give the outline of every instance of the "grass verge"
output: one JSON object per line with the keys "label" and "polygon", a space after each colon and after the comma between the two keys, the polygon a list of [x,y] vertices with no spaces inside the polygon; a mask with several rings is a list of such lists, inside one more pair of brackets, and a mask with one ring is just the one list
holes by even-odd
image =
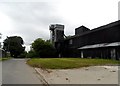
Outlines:
{"label": "grass verge", "polygon": [[10,59],[10,57],[6,57],[4,58],[5,57],[1,58],[0,57],[0,61],[4,61]]}
{"label": "grass verge", "polygon": [[94,66],[107,65],[119,65],[120,63],[120,62],[115,60],[101,59],[87,59],[83,58],[85,59],[79,58],[34,58],[29,60],[28,59],[27,64],[28,64],[33,67],[43,68],[52,69],[66,69],[77,68],[90,66]]}

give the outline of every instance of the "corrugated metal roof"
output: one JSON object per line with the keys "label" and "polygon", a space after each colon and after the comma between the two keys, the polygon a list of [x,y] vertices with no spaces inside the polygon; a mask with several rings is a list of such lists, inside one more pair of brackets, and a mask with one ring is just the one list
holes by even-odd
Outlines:
{"label": "corrugated metal roof", "polygon": [[120,46],[120,42],[114,42],[116,43],[112,43],[105,45],[108,46]]}
{"label": "corrugated metal roof", "polygon": [[87,49],[94,48],[107,47],[120,46],[120,42],[115,42],[113,43],[104,43],[100,44],[88,45],[78,48],[79,49]]}

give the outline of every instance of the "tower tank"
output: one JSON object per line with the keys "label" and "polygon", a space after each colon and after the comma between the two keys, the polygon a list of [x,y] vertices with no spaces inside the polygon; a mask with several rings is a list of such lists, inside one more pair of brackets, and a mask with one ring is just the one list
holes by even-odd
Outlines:
{"label": "tower tank", "polygon": [[64,39],[64,25],[56,24],[51,24],[49,27],[51,38],[50,38],[52,43],[55,42],[62,42]]}
{"label": "tower tank", "polygon": [[57,24],[53,24],[49,26],[50,33],[51,35],[51,39],[50,37],[51,41],[51,42],[56,49],[58,54],[58,57],[62,57],[62,53],[61,55],[63,49],[64,35],[64,25]]}

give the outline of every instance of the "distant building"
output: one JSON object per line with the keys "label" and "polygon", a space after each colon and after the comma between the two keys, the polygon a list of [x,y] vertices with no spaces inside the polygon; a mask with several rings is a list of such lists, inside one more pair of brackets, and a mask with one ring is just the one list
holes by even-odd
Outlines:
{"label": "distant building", "polygon": [[[2,52],[1,45],[1,41],[0,43],[0,57],[2,57]],[[1,32],[0,34],[0,40],[1,38]]]}
{"label": "distant building", "polygon": [[5,52],[1,47],[0,49],[0,58],[3,57],[5,57]]}
{"label": "distant building", "polygon": [[[87,28],[84,26],[79,27],[75,29],[75,35],[67,38],[64,38],[65,39],[59,42],[60,41],[55,41],[53,42],[61,47],[58,48],[61,48],[59,52],[62,56],[67,57],[73,57],[90,58],[97,58],[114,59],[120,59],[120,21],[117,21],[112,23],[96,28],[91,30]],[[65,35],[62,35],[58,33],[63,39],[63,36]],[[57,28],[54,28],[54,31],[51,32],[54,32],[55,30]],[[55,37],[57,36],[55,35],[54,35]],[[63,32],[64,34],[64,31]]]}
{"label": "distant building", "polygon": [[2,56],[2,49],[0,47],[0,59]]}
{"label": "distant building", "polygon": [[[0,43],[0,58],[5,56],[5,52],[2,48],[1,41]],[[0,32],[0,40],[2,35]]]}

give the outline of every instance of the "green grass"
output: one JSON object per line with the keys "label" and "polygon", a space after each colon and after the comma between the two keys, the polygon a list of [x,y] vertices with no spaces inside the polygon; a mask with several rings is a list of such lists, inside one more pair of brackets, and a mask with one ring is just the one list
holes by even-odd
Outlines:
{"label": "green grass", "polygon": [[10,57],[6,57],[4,58],[0,58],[0,61],[4,61],[10,59]]}
{"label": "green grass", "polygon": [[106,65],[116,65],[120,64],[120,62],[115,60],[100,59],[89,59],[75,58],[35,58],[28,60],[27,63],[28,64],[33,67],[45,68],[52,69],[66,69],[77,68],[91,66]]}

